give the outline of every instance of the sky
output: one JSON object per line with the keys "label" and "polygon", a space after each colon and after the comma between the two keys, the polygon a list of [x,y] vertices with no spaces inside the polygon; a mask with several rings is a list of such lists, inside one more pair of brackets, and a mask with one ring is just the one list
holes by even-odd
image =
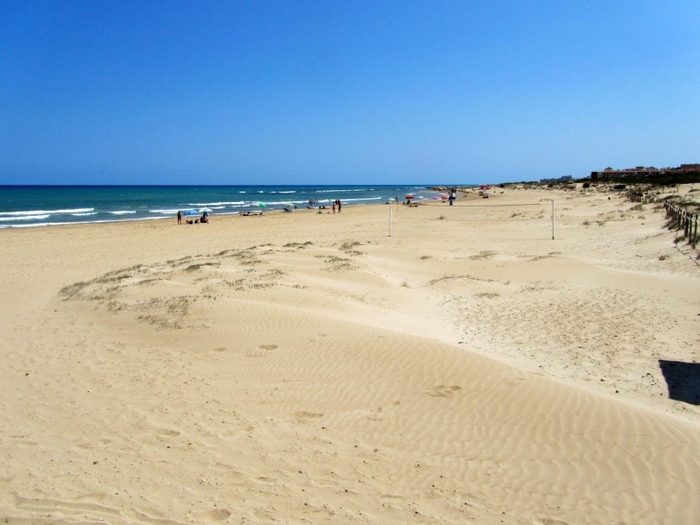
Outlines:
{"label": "sky", "polygon": [[569,175],[580,179],[606,167],[669,166],[700,162],[700,8],[698,0],[228,0],[0,0],[0,184],[474,184],[538,180]]}

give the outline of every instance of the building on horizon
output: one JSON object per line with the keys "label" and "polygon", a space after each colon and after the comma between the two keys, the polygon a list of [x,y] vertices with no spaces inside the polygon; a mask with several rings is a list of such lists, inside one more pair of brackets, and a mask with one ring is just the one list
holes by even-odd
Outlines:
{"label": "building on horizon", "polygon": [[619,169],[615,169],[608,167],[601,171],[595,171],[591,172],[590,179],[605,178],[638,177],[655,176],[678,173],[700,173],[700,164],[694,164],[682,164],[676,168],[671,167],[661,168],[640,166],[633,168]]}

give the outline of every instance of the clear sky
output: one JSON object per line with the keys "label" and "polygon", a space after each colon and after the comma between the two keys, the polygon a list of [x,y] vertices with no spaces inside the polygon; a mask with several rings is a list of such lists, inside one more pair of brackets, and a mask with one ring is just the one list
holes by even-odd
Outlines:
{"label": "clear sky", "polygon": [[700,0],[368,0],[254,0],[250,1],[182,0],[0,0],[0,184],[346,184],[477,183],[531,180],[568,175],[581,178],[606,167],[667,166],[700,162]]}

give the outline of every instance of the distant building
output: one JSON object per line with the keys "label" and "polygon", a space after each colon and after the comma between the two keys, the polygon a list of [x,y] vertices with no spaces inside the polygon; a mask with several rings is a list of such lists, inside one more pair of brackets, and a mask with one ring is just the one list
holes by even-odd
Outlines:
{"label": "distant building", "polygon": [[689,173],[700,172],[700,164],[681,164],[680,167],[674,168],[669,167],[665,168],[648,167],[640,166],[633,168],[619,169],[615,169],[608,167],[601,171],[595,171],[591,172],[591,179],[604,178],[639,177],[654,176],[677,173]]}

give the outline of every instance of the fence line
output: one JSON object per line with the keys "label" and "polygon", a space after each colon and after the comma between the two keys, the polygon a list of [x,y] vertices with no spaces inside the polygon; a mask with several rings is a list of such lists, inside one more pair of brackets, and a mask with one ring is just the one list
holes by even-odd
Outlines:
{"label": "fence line", "polygon": [[691,213],[679,206],[666,202],[665,201],[664,206],[666,210],[666,215],[670,220],[668,224],[668,229],[674,229],[678,231],[682,229],[684,232],[684,236],[693,249],[696,249],[698,240],[698,214]]}

